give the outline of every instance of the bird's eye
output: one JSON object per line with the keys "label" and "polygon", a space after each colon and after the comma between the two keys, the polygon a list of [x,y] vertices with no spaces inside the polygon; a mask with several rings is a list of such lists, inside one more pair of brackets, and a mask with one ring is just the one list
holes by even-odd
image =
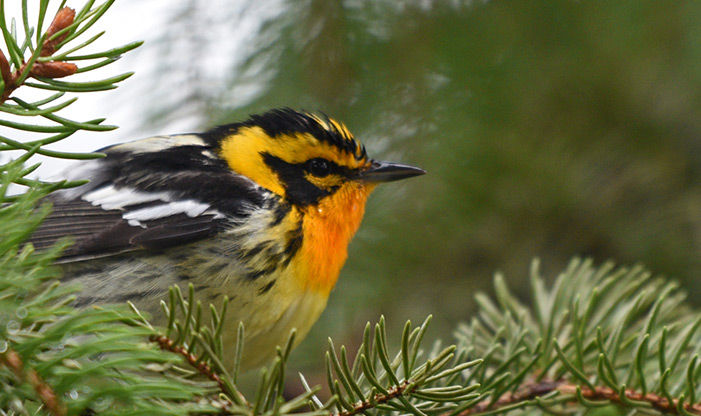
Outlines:
{"label": "bird's eye", "polygon": [[307,169],[309,173],[316,177],[324,177],[329,175],[331,167],[329,161],[322,158],[315,158],[317,159],[312,159],[307,162]]}

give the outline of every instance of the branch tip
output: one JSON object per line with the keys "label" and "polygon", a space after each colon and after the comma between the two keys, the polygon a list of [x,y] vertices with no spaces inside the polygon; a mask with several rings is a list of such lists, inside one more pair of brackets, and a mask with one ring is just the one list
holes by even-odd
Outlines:
{"label": "branch tip", "polygon": [[6,88],[12,81],[12,75],[8,60],[1,49],[0,51],[0,74],[4,83]]}
{"label": "branch tip", "polygon": [[46,40],[43,45],[41,53],[41,56],[51,56],[56,50],[58,45],[70,34],[67,32],[53,39],[51,37],[72,24],[73,24],[76,13],[74,9],[65,7],[59,10],[46,32]]}
{"label": "branch tip", "polygon": [[43,62],[35,63],[29,74],[33,77],[60,78],[72,75],[77,72],[78,68],[75,64],[71,63],[55,61]]}
{"label": "branch tip", "polygon": [[32,369],[25,375],[23,362],[19,354],[12,349],[8,349],[5,353],[0,354],[0,365],[4,365],[9,368],[12,373],[20,380],[26,380],[34,389],[40,400],[52,416],[66,416],[67,410],[51,387],[41,377],[36,370]]}

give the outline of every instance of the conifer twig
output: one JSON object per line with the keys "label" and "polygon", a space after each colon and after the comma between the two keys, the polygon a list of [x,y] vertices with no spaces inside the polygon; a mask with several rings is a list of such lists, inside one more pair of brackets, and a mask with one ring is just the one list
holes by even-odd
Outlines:
{"label": "conifer twig", "polygon": [[[490,399],[479,402],[474,406],[461,412],[456,416],[470,416],[480,414],[488,411],[492,412],[504,407],[511,406],[517,403],[528,401],[556,392],[571,395],[576,395],[578,386],[570,382],[562,381],[543,380],[527,384],[514,393],[505,393],[494,402]],[[655,394],[649,393],[644,395],[633,389],[625,389],[624,394],[626,399],[648,403],[654,408],[664,413],[673,414],[678,414],[678,400],[674,399],[671,405],[667,399]],[[615,403],[622,403],[623,400],[619,392],[605,386],[595,386],[594,390],[584,387],[580,387],[582,397],[589,400],[605,400]],[[683,403],[684,410],[692,414],[701,415],[701,403]]]}
{"label": "conifer twig", "polygon": [[408,388],[410,387],[415,388],[415,384],[405,381],[399,385],[388,390],[387,394],[379,393],[375,395],[371,401],[365,400],[358,402],[353,405],[353,410],[349,410],[333,414],[331,416],[352,416],[363,413],[374,408],[379,404],[384,404],[392,400],[410,392]]}
{"label": "conifer twig", "polygon": [[50,56],[58,49],[58,45],[66,39],[69,34],[68,30],[56,38],[52,38],[54,35],[71,25],[73,22],[76,14],[74,9],[65,7],[59,10],[46,32],[45,37],[45,41],[41,51],[40,56]]}
{"label": "conifer twig", "polygon": [[48,411],[54,416],[63,416],[67,413],[66,408],[53,390],[33,368],[25,376],[24,366],[21,358],[19,354],[13,350],[8,348],[4,353],[0,354],[0,363],[8,368],[19,380],[27,380],[32,386],[36,392],[39,398]]}
{"label": "conifer twig", "polygon": [[[679,414],[678,408],[679,404],[679,399],[673,399],[671,405],[667,399],[656,394],[651,393],[643,394],[633,389],[625,389],[624,392],[625,399],[636,401],[649,403],[652,407],[664,413]],[[620,404],[623,400],[619,392],[604,386],[596,386],[595,390],[591,390],[585,387],[581,389],[581,393],[584,398],[594,400],[607,400]],[[692,414],[701,415],[701,403],[683,403],[683,409]],[[564,383],[556,387],[558,391],[568,394],[576,394],[577,386],[570,383]]]}
{"label": "conifer twig", "polygon": [[[14,73],[11,72],[8,61],[4,54],[0,50],[0,71],[4,84],[4,90],[0,99],[0,104],[4,103],[16,89],[24,83],[23,75],[29,68],[29,77],[61,78],[77,73],[78,66],[72,63],[57,61],[41,62],[31,59],[27,62],[23,62],[22,66]],[[58,46],[68,35],[68,31],[52,39],[55,34],[68,27],[73,23],[75,16],[75,10],[64,6],[57,14],[44,35],[45,42],[41,45],[40,56],[50,56],[56,51]]]}
{"label": "conifer twig", "polygon": [[151,336],[150,341],[157,343],[161,349],[178,354],[184,357],[187,362],[201,374],[213,381],[217,383],[221,391],[227,391],[226,386],[221,378],[206,362],[199,360],[197,356],[191,353],[184,347],[180,345],[176,345],[175,341],[172,340],[164,335],[158,336]]}

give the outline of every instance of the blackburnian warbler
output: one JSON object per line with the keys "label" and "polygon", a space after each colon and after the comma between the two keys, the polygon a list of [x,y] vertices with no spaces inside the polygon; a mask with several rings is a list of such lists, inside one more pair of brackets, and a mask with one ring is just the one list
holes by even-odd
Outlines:
{"label": "blackburnian warbler", "polygon": [[284,343],[292,328],[296,328],[299,342],[321,314],[347,256],[347,246],[361,223],[368,195],[377,184],[425,174],[420,168],[369,159],[365,150],[344,125],[325,117],[283,109],[254,116],[244,122],[221,126],[201,134],[158,136],[101,149],[107,157],[86,162],[71,174],[71,178],[90,179],[88,184],[51,195],[54,210],[30,240],[40,250],[69,235],[76,242],[62,254],[65,280],[78,281],[84,286],[76,305],[130,301],[153,316],[160,316],[159,303],[171,286],[193,284],[199,300],[217,305],[226,295],[230,300],[226,319],[232,329],[224,332],[224,343],[233,342],[239,321],[243,322],[246,335],[242,368],[259,366],[274,356],[277,345]]}

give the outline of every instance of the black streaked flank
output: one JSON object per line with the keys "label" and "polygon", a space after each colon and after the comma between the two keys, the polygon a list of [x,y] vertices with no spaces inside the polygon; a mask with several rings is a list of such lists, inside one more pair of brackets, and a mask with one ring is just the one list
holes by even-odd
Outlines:
{"label": "black streaked flank", "polygon": [[282,253],[274,246],[270,246],[272,247],[268,247],[264,255],[265,261],[265,266],[264,270],[265,270],[267,274],[274,272],[280,266],[280,262],[282,259]]}
{"label": "black streaked flank", "polygon": [[301,219],[298,223],[296,228],[288,231],[285,236],[287,241],[284,252],[284,258],[282,262],[282,267],[287,267],[297,252],[302,246],[303,240],[303,222]]}
{"label": "black streaked flank", "polygon": [[[289,212],[290,212],[291,208],[289,204],[283,202],[281,198],[278,198],[279,200],[277,204],[273,207],[274,211],[274,221],[269,226],[275,226],[279,225]],[[266,206],[267,209],[272,207]]]}
{"label": "black streaked flank", "polygon": [[207,290],[211,288],[211,286],[207,284],[198,284],[200,285],[195,285],[194,288],[195,291],[199,292]]}
{"label": "black streaked flank", "polygon": [[291,258],[293,257],[302,245],[303,237],[303,222],[304,221],[300,220],[295,228],[288,231],[285,236],[287,241],[284,252],[284,256]]}
{"label": "black streaked flank", "polygon": [[265,270],[254,270],[249,272],[245,274],[246,279],[251,280],[256,280],[266,274]]}
{"label": "black streaked flank", "polygon": [[128,302],[129,301],[133,301],[135,302],[139,300],[147,297],[153,295],[147,291],[132,291],[134,292],[123,293],[116,297],[110,299],[111,302],[119,304]]}
{"label": "black streaked flank", "polygon": [[269,244],[270,246],[270,241],[267,241],[260,243],[251,249],[242,251],[241,256],[241,258],[246,260],[250,260],[265,249]]}
{"label": "black streaked flank", "polygon": [[258,294],[258,295],[262,295],[268,292],[273,286],[276,282],[276,280],[272,280],[267,284],[259,289]]}
{"label": "black streaked flank", "polygon": [[220,274],[225,272],[230,266],[229,264],[225,262],[220,262],[222,263],[217,263],[209,264],[207,269],[208,273],[210,273],[214,275]]}

